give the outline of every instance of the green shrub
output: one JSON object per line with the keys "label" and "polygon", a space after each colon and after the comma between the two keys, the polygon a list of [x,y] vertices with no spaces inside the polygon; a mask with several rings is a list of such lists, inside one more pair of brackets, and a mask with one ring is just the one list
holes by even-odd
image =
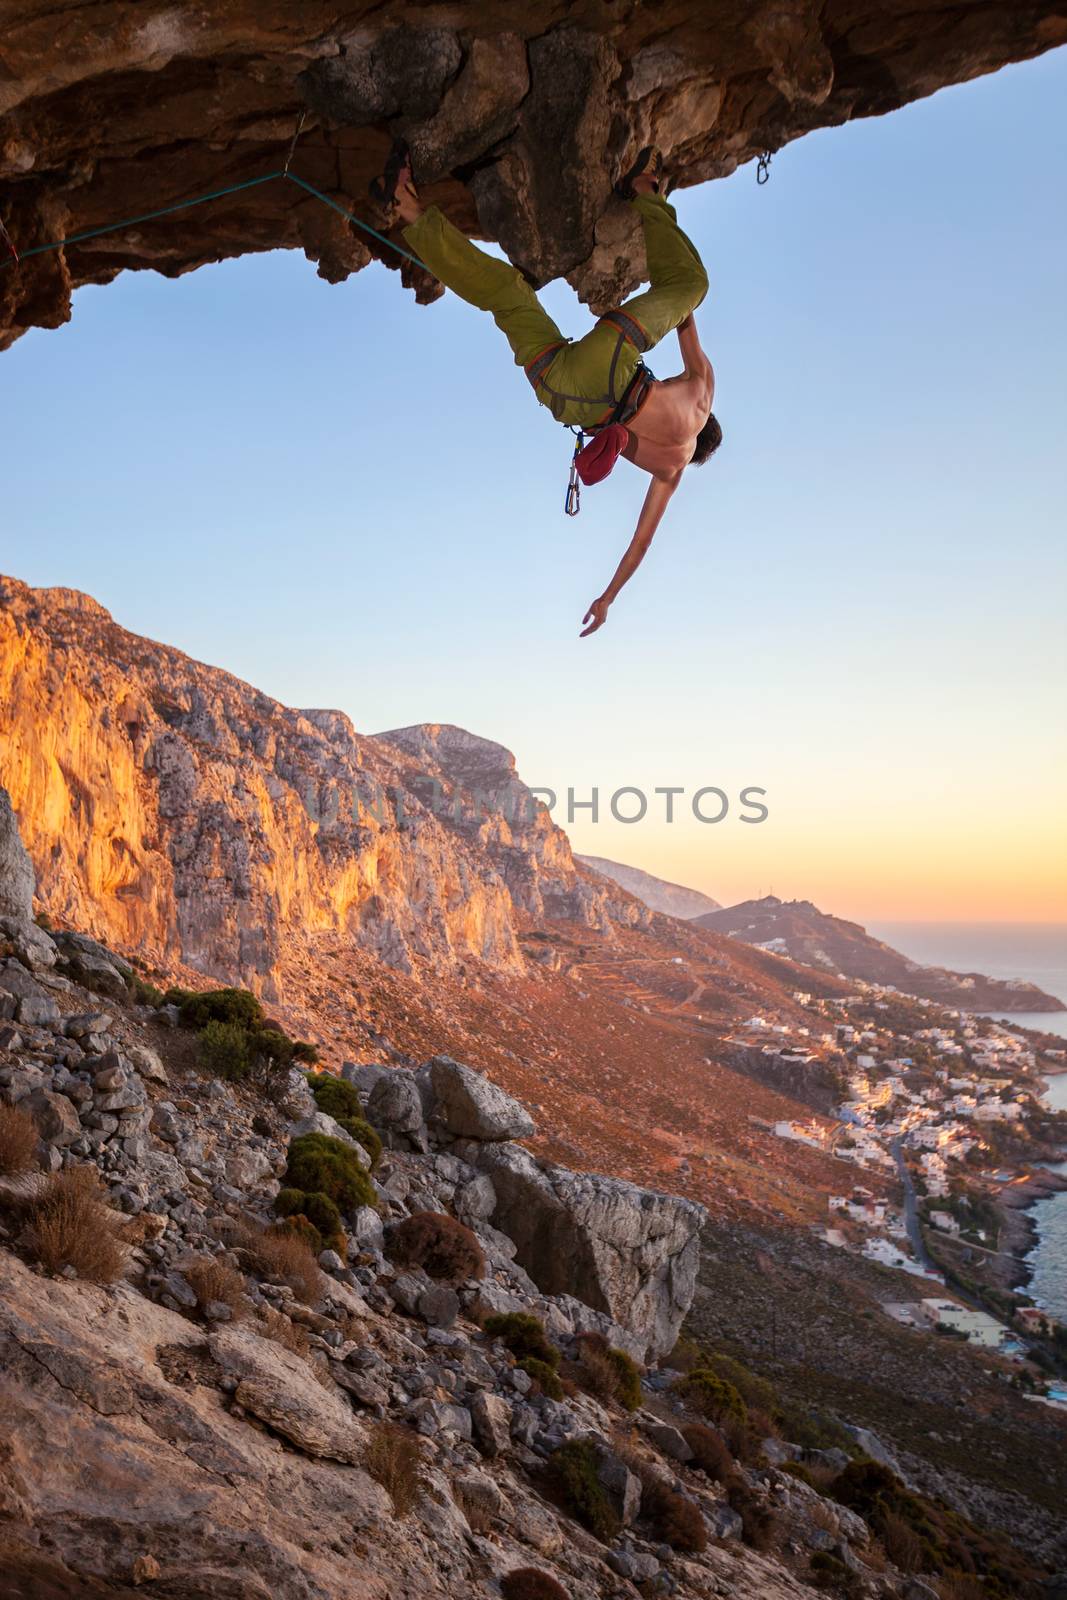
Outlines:
{"label": "green shrub", "polygon": [[360,1163],[355,1151],[340,1140],[316,1133],[309,1133],[292,1140],[289,1147],[287,1168],[284,1179],[285,1186],[302,1191],[306,1194],[321,1194],[334,1202],[341,1212],[349,1212],[363,1206],[376,1204],[376,1194],[368,1174]]}
{"label": "green shrub", "polygon": [[616,1347],[610,1347],[607,1352],[607,1357],[615,1369],[618,1380],[618,1401],[625,1409],[631,1411],[639,1409],[642,1403],[642,1395],[640,1369],[634,1359],[625,1351]]}
{"label": "green shrub", "polygon": [[533,1379],[550,1399],[562,1401],[564,1394],[563,1387],[555,1368],[545,1361],[533,1356],[526,1356],[516,1364]]}
{"label": "green shrub", "polygon": [[320,1058],[320,1053],[316,1046],[306,1041],[294,1041],[293,1060],[306,1065],[318,1065]]}
{"label": "green shrub", "polygon": [[362,1103],[356,1087],[347,1080],[329,1073],[313,1073],[307,1075],[307,1081],[319,1109],[339,1121],[344,1116],[363,1119]]}
{"label": "green shrub", "polygon": [[131,995],[135,1003],[157,1008],[164,1003],[164,994],[157,986],[135,974],[129,984]]}
{"label": "green shrub", "polygon": [[322,1192],[309,1193],[290,1187],[280,1189],[274,1203],[274,1210],[278,1216],[288,1219],[302,1218],[313,1227],[320,1239],[319,1248],[328,1247],[337,1250],[343,1257],[347,1247],[347,1242],[338,1208],[334,1201]]}
{"label": "green shrub", "polygon": [[743,1426],[747,1419],[747,1407],[736,1387],[708,1368],[697,1368],[676,1381],[675,1387],[696,1410],[713,1421],[721,1422],[730,1417]]}
{"label": "green shrub", "polygon": [[248,1036],[245,1030],[237,1024],[214,1019],[200,1031],[198,1041],[198,1062],[208,1074],[232,1081],[241,1081],[248,1076],[250,1065]]}
{"label": "green shrub", "polygon": [[248,1031],[261,1027],[265,1020],[259,1000],[251,992],[234,988],[225,988],[217,990],[200,992],[177,989],[167,991],[166,1000],[179,1006],[181,1024],[186,1027],[201,1029],[213,1021],[237,1025]]}
{"label": "green shrub", "polygon": [[565,1442],[550,1458],[548,1466],[549,1475],[569,1513],[599,1539],[608,1543],[618,1535],[620,1523],[609,1496],[598,1477],[599,1459],[597,1449],[590,1440],[573,1439]]}
{"label": "green shrub", "polygon": [[277,1233],[300,1240],[317,1258],[325,1246],[325,1241],[317,1228],[302,1211],[285,1217],[276,1227]]}
{"label": "green shrub", "polygon": [[382,1143],[379,1134],[365,1119],[357,1089],[348,1081],[328,1073],[309,1074],[307,1080],[319,1110],[330,1116],[366,1150],[371,1162],[372,1171],[378,1164],[382,1151]]}
{"label": "green shrub", "polygon": [[548,1341],[543,1322],[533,1314],[518,1312],[492,1314],[483,1322],[483,1329],[490,1337],[499,1339],[518,1360],[529,1357],[539,1360],[554,1369],[558,1368],[561,1359],[559,1350]]}
{"label": "green shrub", "polygon": [[448,1282],[459,1282],[471,1278],[481,1278],[485,1272],[485,1256],[476,1234],[456,1219],[444,1213],[416,1212],[389,1229],[385,1244],[386,1253],[391,1261],[403,1267],[420,1267],[431,1277]]}
{"label": "green shrub", "polygon": [[748,1407],[760,1410],[773,1415],[779,1407],[776,1391],[769,1382],[752,1372],[739,1361],[728,1355],[714,1352],[705,1352],[697,1370],[709,1371],[734,1388]]}

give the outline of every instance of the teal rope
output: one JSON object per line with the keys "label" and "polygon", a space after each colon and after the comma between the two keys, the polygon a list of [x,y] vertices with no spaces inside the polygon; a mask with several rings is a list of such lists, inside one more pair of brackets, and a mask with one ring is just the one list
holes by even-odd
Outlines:
{"label": "teal rope", "polygon": [[[281,170],[260,177],[248,180],[129,219],[82,232],[68,237],[19,252],[20,260],[75,244],[105,234],[118,231],[249,188],[282,177]],[[13,265],[13,261],[9,260],[4,264]]]}
{"label": "teal rope", "polygon": [[[301,178],[286,170],[280,169],[263,176],[247,180],[119,222],[105,225],[19,252],[19,260],[56,250],[113,232],[118,232],[140,224],[281,178],[288,179],[344,217],[352,224],[425,271],[424,264],[418,258]],[[9,258],[0,263],[0,268],[16,264]]]}
{"label": "teal rope", "polygon": [[379,232],[360,218],[318,190],[305,180],[290,172],[285,174],[290,180],[344,217],[350,222],[423,270],[428,270],[423,262],[410,252]]}

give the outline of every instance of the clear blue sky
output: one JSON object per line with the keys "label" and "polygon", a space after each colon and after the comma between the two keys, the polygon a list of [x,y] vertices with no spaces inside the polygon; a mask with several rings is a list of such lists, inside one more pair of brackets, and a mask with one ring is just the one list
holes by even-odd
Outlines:
{"label": "clear blue sky", "polygon": [[[1054,917],[1050,860],[1061,849],[1065,461],[1067,56],[1063,51],[876,119],[814,135],[780,152],[764,189],[752,171],[676,196],[682,220],[704,253],[713,286],[699,323],[717,370],[723,450],[685,483],[646,563],[596,638],[578,641],[578,623],[630,536],[644,481],[623,463],[572,522],[561,514],[569,439],[536,404],[491,322],[451,297],[425,310],[380,266],[331,287],[295,252],[240,259],[171,282],[145,272],[78,293],[70,326],[29,335],[3,357],[0,420],[5,447],[0,568],[35,584],[65,584],[91,591],[126,625],[226,667],[292,705],[343,707],[364,732],[421,720],[453,721],[509,745],[529,781],[609,795],[620,784],[767,788],[766,824],[577,824],[575,842],[734,899],[771,887],[855,917]],[[564,284],[545,292],[557,319],[579,333],[588,318]],[[673,347],[649,357],[663,376],[678,368]]]}

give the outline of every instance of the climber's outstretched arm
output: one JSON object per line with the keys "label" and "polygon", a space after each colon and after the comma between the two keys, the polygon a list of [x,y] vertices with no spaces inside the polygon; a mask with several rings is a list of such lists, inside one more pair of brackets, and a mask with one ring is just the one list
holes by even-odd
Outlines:
{"label": "climber's outstretched arm", "polygon": [[610,605],[640,565],[649,547],[669,502],[681,478],[681,471],[668,477],[653,478],[645,497],[635,533],[609,584],[601,596],[592,603],[583,619],[585,625],[580,636],[585,637],[597,631],[605,622]]}

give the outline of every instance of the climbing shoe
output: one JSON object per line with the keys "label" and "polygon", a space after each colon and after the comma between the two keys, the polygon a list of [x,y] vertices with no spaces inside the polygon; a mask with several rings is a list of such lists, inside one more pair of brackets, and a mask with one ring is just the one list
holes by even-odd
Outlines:
{"label": "climbing shoe", "polygon": [[[398,192],[404,182],[411,183],[411,159],[409,147],[404,139],[396,139],[393,143],[382,174],[371,181],[368,187],[372,197],[384,210],[389,211],[395,206]],[[406,169],[407,179],[403,177]]]}
{"label": "climbing shoe", "polygon": [[663,156],[656,146],[650,145],[643,148],[638,154],[632,166],[615,184],[615,193],[622,199],[631,200],[635,197],[634,180],[641,176],[647,176],[656,184],[656,193],[660,192],[663,176]]}

